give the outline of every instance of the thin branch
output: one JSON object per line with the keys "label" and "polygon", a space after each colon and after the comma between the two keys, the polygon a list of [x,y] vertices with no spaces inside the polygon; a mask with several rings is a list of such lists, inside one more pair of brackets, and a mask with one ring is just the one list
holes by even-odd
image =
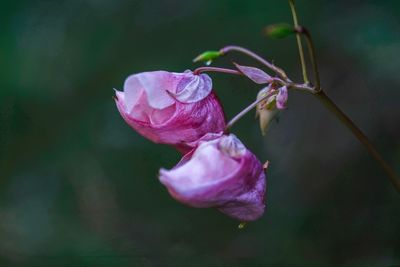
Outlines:
{"label": "thin branch", "polygon": [[317,64],[315,49],[311,35],[307,28],[306,28],[302,26],[298,26],[297,28],[296,26],[296,32],[301,34],[305,37],[307,44],[313,69],[314,73],[315,83],[315,87],[316,91],[320,91],[321,87],[320,83],[320,79],[319,72]]}
{"label": "thin branch", "polygon": [[259,99],[258,99],[252,103],[240,112],[233,118],[229,121],[225,128],[225,133],[229,129],[239,120],[250,111],[254,108],[261,102],[265,100],[272,95],[270,91],[268,94],[263,97],[262,97]]}
{"label": "thin branch", "polygon": [[314,94],[316,93],[315,88],[310,86],[309,84],[302,84],[292,83],[288,83],[285,85],[289,88],[287,89],[294,89],[302,91],[305,91]]}
{"label": "thin branch", "polygon": [[239,46],[235,46],[231,45],[233,46],[227,46],[219,50],[222,55],[224,55],[232,51],[236,51],[246,55],[256,60],[267,67],[273,71],[284,80],[286,81],[290,81],[285,71],[266,60],[255,53],[245,48]]}
{"label": "thin branch", "polygon": [[231,74],[238,75],[243,75],[240,71],[236,70],[223,68],[215,67],[199,67],[192,72],[196,75],[197,75],[203,72],[215,72]]}
{"label": "thin branch", "polygon": [[314,94],[331,112],[335,114],[338,119],[345,125],[366,148],[370,154],[381,166],[388,176],[390,181],[398,193],[400,193],[400,181],[393,169],[389,165],[383,158],[367,137],[354,123],[326,94],[321,90],[318,93]]}

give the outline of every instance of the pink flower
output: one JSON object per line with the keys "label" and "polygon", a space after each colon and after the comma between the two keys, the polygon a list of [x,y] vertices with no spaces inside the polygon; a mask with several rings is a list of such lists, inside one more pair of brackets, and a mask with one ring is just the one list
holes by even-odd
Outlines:
{"label": "pink flower", "polygon": [[264,171],[261,163],[233,134],[220,136],[216,139],[209,141],[200,142],[199,146],[184,156],[180,162],[174,168],[170,170],[161,169],[159,179],[167,188],[172,197],[181,202],[192,207],[205,208],[214,207],[229,216],[237,219],[241,221],[250,221],[258,219],[264,212],[265,207],[264,200],[266,188],[266,181]]}
{"label": "pink flower", "polygon": [[119,111],[126,122],[134,129],[145,137],[156,143],[174,145],[180,150],[184,152],[190,150],[186,143],[195,141],[207,133],[217,133],[222,131],[225,127],[225,119],[223,110],[217,97],[212,91],[212,82],[209,76],[205,74],[196,75],[189,71],[182,73],[174,73],[163,71],[156,71],[152,72],[145,72],[129,76],[124,83],[124,92],[116,91],[116,103]]}

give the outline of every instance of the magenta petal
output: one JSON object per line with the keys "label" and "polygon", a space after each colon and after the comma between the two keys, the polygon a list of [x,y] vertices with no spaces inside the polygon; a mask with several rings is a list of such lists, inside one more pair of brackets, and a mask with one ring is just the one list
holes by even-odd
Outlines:
{"label": "magenta petal", "polygon": [[160,169],[160,181],[166,186],[172,197],[185,204],[190,206],[203,208],[214,207],[229,216],[237,219],[241,221],[251,221],[261,217],[264,212],[265,206],[264,201],[266,186],[265,174],[260,161],[248,150],[244,146],[233,134],[228,136],[224,135],[215,140],[200,142],[199,146],[188,155],[185,155],[181,162],[177,166],[170,170]]}
{"label": "magenta petal", "polygon": [[266,73],[260,69],[253,67],[246,66],[242,66],[238,64],[234,63],[234,64],[238,70],[250,79],[256,83],[261,84],[263,84],[270,83],[272,80],[271,76]]}

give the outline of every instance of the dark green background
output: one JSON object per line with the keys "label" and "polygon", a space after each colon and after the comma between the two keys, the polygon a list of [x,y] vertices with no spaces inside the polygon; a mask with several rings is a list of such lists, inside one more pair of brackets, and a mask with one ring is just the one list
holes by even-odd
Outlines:
{"label": "dark green background", "polygon": [[[269,23],[291,22],[290,11],[286,1],[204,1],[198,0],[152,1],[108,1],[104,0],[28,1],[2,1],[0,8],[1,35],[0,39],[0,266],[267,266],[395,266],[400,264],[400,200],[383,172],[353,136],[312,95],[290,93],[288,110],[281,113],[279,124],[274,122],[267,137],[262,137],[252,113],[236,125],[233,131],[262,161],[269,159],[267,209],[264,217],[239,231],[237,222],[211,209],[194,209],[186,207],[170,198],[164,187],[156,180],[159,167],[171,168],[181,157],[174,149],[147,141],[127,126],[118,113],[112,98],[114,88],[121,88],[128,74],[151,70],[183,71],[197,67],[190,60],[200,52],[230,44],[242,45],[260,53],[284,68],[295,81],[301,79],[295,39],[269,40],[262,36],[262,28]],[[322,83],[328,94],[349,114],[374,142],[391,165],[400,173],[400,56],[400,1],[302,1],[298,0],[299,18],[313,33],[321,69]],[[221,74],[212,74],[214,86],[230,118],[254,99],[258,88],[245,79]],[[214,64],[229,67],[232,60],[244,64],[255,63],[236,53]]]}

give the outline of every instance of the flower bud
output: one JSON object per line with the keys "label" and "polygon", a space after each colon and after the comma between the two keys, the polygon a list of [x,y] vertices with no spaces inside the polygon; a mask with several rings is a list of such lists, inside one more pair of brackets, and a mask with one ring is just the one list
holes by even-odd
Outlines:
{"label": "flower bud", "polygon": [[258,111],[259,121],[261,133],[264,137],[265,136],[269,128],[269,126],[272,120],[275,118],[277,111],[273,110],[263,109]]}
{"label": "flower bud", "polygon": [[261,163],[233,134],[228,135],[223,135],[216,139],[208,141],[200,142],[197,148],[186,154],[180,162],[173,169],[169,170],[161,169],[159,178],[162,184],[164,184],[173,198],[191,207],[204,208],[214,207],[229,216],[242,221],[250,221],[258,219],[264,213],[265,207],[264,201],[266,188],[266,183],[265,174]]}
{"label": "flower bud", "polygon": [[190,148],[186,144],[186,143],[195,141],[207,133],[217,133],[223,131],[225,127],[225,119],[222,107],[216,95],[212,90],[212,82],[209,76],[205,74],[195,75],[190,71],[182,73],[174,73],[163,71],[155,71],[153,72],[145,72],[129,76],[126,80],[124,86],[124,92],[116,91],[116,102],[119,112],[127,123],[140,134],[156,143],[173,145],[183,152],[187,152]]}
{"label": "flower bud", "polygon": [[278,39],[285,38],[295,33],[295,30],[293,26],[288,24],[282,23],[278,24],[276,24],[270,25],[265,28],[265,33],[268,37]]}
{"label": "flower bud", "polygon": [[219,51],[206,51],[202,53],[195,58],[194,57],[193,62],[197,62],[201,61],[203,62],[210,63],[215,59],[221,56],[223,54]]}
{"label": "flower bud", "polygon": [[[265,101],[261,101],[257,106],[256,114],[259,118],[260,129],[262,135],[266,135],[267,132],[269,127],[270,123],[276,115],[277,111],[275,109],[276,98],[276,94],[271,94],[271,90],[272,90],[270,86],[264,88],[258,93],[257,98],[258,99],[265,98],[263,97],[268,97]],[[268,95],[272,95],[269,98]]]}

